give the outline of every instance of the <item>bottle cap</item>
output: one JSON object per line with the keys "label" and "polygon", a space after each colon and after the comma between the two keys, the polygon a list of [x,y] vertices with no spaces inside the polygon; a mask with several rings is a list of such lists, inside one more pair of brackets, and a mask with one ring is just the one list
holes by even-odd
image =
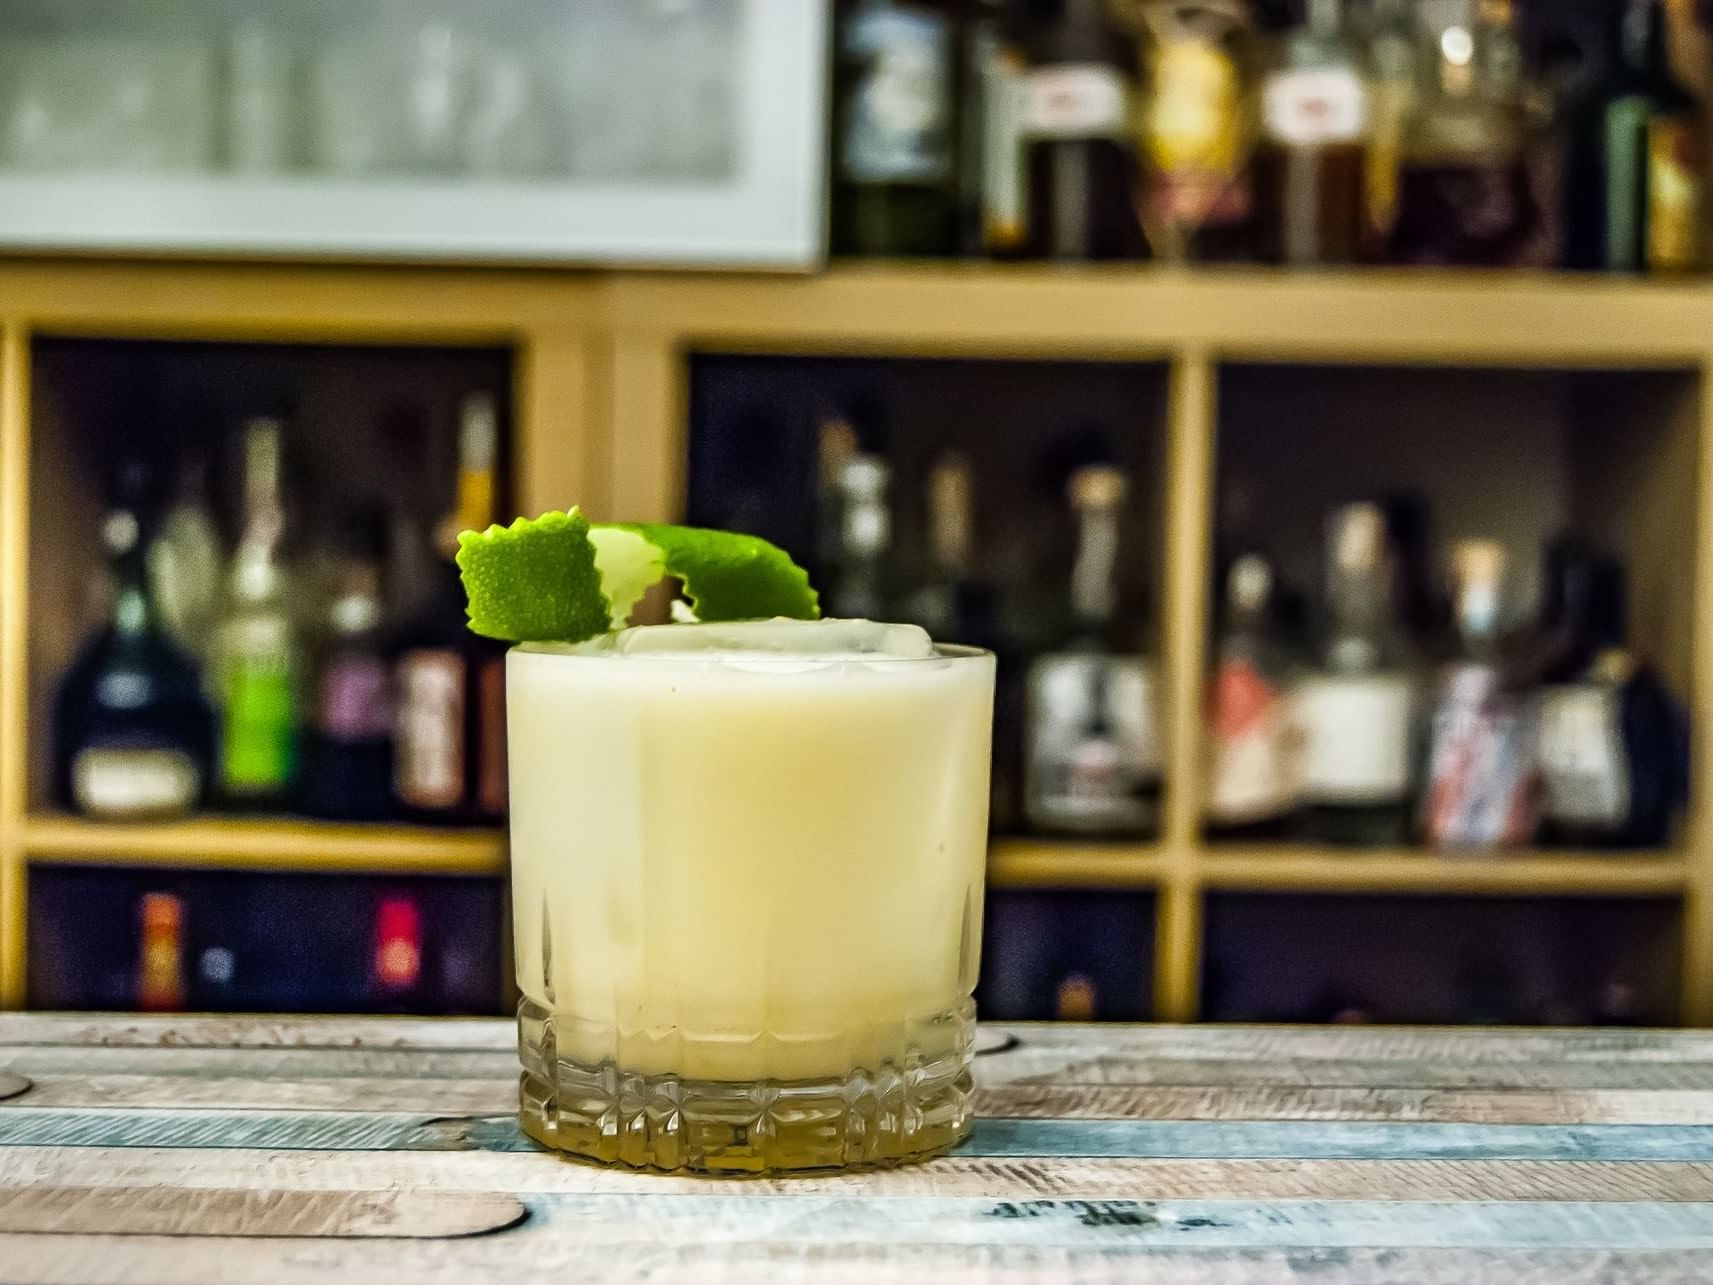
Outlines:
{"label": "bottle cap", "polygon": [[1380,508],[1372,503],[1356,503],[1336,510],[1329,523],[1332,561],[1337,569],[1347,572],[1368,571],[1378,566],[1383,559],[1386,542],[1384,517]]}
{"label": "bottle cap", "polygon": [[1114,508],[1123,503],[1129,488],[1128,480],[1122,471],[1108,464],[1082,467],[1072,474],[1069,485],[1069,493],[1072,506],[1079,511]]}
{"label": "bottle cap", "polygon": [[1248,554],[1241,557],[1234,563],[1229,574],[1229,599],[1233,607],[1239,610],[1252,612],[1262,610],[1270,599],[1273,585],[1273,571],[1266,559],[1256,554]]}

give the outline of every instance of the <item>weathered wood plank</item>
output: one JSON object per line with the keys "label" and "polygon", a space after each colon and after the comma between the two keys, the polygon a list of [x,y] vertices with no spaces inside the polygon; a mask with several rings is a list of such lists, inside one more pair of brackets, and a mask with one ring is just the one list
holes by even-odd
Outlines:
{"label": "weathered wood plank", "polygon": [[0,1073],[0,1101],[16,1098],[29,1091],[32,1086],[32,1081],[23,1076],[10,1073]]}
{"label": "weathered wood plank", "polygon": [[[1623,1125],[1478,1125],[1419,1123],[1006,1120],[981,1118],[957,1154],[970,1158],[1079,1158],[1399,1160],[1519,1160],[1713,1163],[1713,1126],[1654,1127]],[[90,1110],[30,1109],[0,1109],[0,1147],[163,1148],[317,1151],[538,1150],[521,1132],[513,1115],[438,1118],[419,1115],[308,1111],[132,1109]]]}
{"label": "weathered wood plank", "polygon": [[228,1047],[352,1047],[457,1050],[513,1050],[516,1045],[516,1026],[510,1020],[485,1018],[343,1017],[138,1016],[67,1013],[0,1013],[0,1045],[60,1045],[149,1048],[157,1046]]}
{"label": "weathered wood plank", "polygon": [[26,1104],[33,1108],[201,1108],[352,1111],[414,1115],[503,1115],[517,1109],[516,1074],[468,1079],[389,1079],[374,1077],[273,1080],[225,1076],[155,1076],[114,1074],[83,1076],[56,1076],[34,1085]]}
{"label": "weathered wood plank", "polygon": [[[1219,1160],[975,1158],[952,1155],[927,1164],[882,1173],[743,1179],[742,1190],[763,1195],[985,1196],[1007,1200],[1062,1199],[1390,1200],[1440,1202],[1511,1200],[1554,1202],[1713,1202],[1713,1164],[1561,1161],[1441,1161]],[[17,1185],[43,1183],[81,1187],[162,1185],[177,1188],[300,1190],[373,1190],[398,1188],[550,1194],[720,1195],[731,1182],[607,1170],[535,1153],[470,1151],[414,1152],[334,1151],[329,1152],[21,1147],[3,1153],[5,1179]]]}
{"label": "weathered wood plank", "polygon": [[418,1191],[291,1191],[141,1188],[86,1188],[34,1185],[27,1187],[0,1187],[0,1234],[234,1237],[449,1238],[489,1233],[517,1225],[528,1215],[525,1205],[510,1194]]}

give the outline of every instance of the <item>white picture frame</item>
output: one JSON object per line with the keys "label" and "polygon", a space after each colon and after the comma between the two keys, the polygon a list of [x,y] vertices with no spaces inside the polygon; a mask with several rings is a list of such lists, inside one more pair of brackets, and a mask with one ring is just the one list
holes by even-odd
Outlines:
{"label": "white picture frame", "polygon": [[[0,247],[20,251],[510,262],[809,270],[824,261],[829,4],[824,0],[740,0],[737,159],[733,179],[719,183],[380,177],[358,179],[312,173],[94,173],[0,168]],[[612,3],[616,0],[559,0],[564,4]]]}

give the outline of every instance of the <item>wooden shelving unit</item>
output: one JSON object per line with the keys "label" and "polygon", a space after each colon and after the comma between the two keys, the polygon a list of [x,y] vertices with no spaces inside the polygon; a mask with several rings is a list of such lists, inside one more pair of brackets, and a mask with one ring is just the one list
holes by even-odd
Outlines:
{"label": "wooden shelving unit", "polygon": [[[516,354],[515,499],[524,512],[578,503],[600,520],[672,519],[684,504],[689,355],[705,354],[1107,359],[1157,365],[1168,384],[1161,609],[1170,778],[1163,835],[1156,844],[1086,846],[1013,839],[996,842],[990,867],[995,885],[1149,890],[1155,897],[1154,1013],[1171,1021],[1198,1016],[1205,899],[1220,892],[1665,898],[1681,903],[1682,1019],[1713,1024],[1713,841],[1706,807],[1713,785],[1713,431],[1713,294],[1702,285],[1459,273],[1314,274],[992,266],[841,267],[811,278],[400,267],[0,261],[0,1007],[21,1005],[25,992],[26,882],[31,865],[97,863],[462,874],[502,873],[504,848],[499,836],[217,817],[168,827],[100,827],[41,811],[41,674],[63,658],[33,655],[30,595],[52,566],[32,544],[32,509],[65,501],[32,481],[32,364],[36,340],[71,337],[300,343],[506,346]],[[1212,513],[1224,396],[1250,397],[1249,419],[1266,410],[1233,370],[1287,367],[1586,373],[1626,397],[1630,376],[1660,432],[1638,463],[1593,441],[1587,470],[1617,496],[1592,488],[1588,510],[1630,540],[1667,540],[1682,551],[1668,581],[1638,583],[1638,610],[1668,634],[1661,661],[1697,704],[1694,807],[1672,851],[1640,855],[1533,853],[1461,860],[1414,852],[1212,847],[1198,833]]]}

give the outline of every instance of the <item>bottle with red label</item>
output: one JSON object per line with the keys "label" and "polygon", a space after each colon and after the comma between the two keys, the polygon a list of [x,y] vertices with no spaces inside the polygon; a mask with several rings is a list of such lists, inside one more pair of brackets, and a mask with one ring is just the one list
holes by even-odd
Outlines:
{"label": "bottle with red label", "polygon": [[1459,654],[1442,670],[1431,716],[1426,782],[1422,802],[1422,835],[1428,846],[1457,849],[1487,849],[1527,845],[1534,837],[1539,805],[1533,701],[1519,689],[1501,658],[1501,611],[1505,556],[1502,546],[1487,540],[1468,540],[1454,546],[1455,593]]}
{"label": "bottle with red label", "polygon": [[472,394],[461,409],[459,478],[455,511],[437,528],[437,586],[425,612],[401,632],[391,672],[396,712],[393,764],[393,794],[401,811],[411,820],[429,824],[473,825],[498,823],[505,814],[504,645],[472,634],[466,626],[465,601],[455,558],[459,531],[485,528],[494,520],[498,424],[497,402],[490,394]]}
{"label": "bottle with red label", "polygon": [[183,899],[170,893],[152,892],[143,895],[139,904],[140,930],[136,999],[137,1008],[143,1011],[164,1012],[181,1011],[185,1006],[186,994],[184,960],[185,915]]}
{"label": "bottle with red label", "polygon": [[1249,553],[1233,563],[1227,583],[1227,618],[1219,645],[1210,698],[1211,758],[1205,814],[1209,834],[1228,839],[1275,838],[1287,835],[1298,802],[1295,739],[1288,698],[1289,662],[1270,624],[1274,572],[1265,558]]}

